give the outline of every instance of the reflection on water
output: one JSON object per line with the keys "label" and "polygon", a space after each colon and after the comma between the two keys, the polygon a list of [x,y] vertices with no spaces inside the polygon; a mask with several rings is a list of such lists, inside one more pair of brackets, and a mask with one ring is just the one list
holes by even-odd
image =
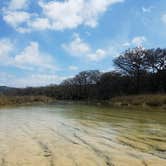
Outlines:
{"label": "reflection on water", "polygon": [[2,109],[0,111],[0,166],[130,166],[144,165],[147,166],[166,166],[166,112],[158,111],[138,111],[114,110],[114,109],[91,106],[79,105],[53,105],[49,106],[39,106]]}

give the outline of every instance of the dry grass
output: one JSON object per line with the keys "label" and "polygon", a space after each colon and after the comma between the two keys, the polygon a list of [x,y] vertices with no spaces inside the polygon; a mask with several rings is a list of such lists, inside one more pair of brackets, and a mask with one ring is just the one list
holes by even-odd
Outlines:
{"label": "dry grass", "polygon": [[166,95],[164,94],[157,94],[155,95],[136,95],[128,96],[116,97],[112,99],[111,98],[111,103],[115,105],[123,106],[127,105],[130,106],[128,105],[135,106],[141,106],[146,105],[152,107],[158,107],[165,106],[166,104]]}
{"label": "dry grass", "polygon": [[27,104],[36,103],[48,103],[53,101],[53,99],[45,96],[7,96],[1,95],[0,98],[0,106],[13,105]]}

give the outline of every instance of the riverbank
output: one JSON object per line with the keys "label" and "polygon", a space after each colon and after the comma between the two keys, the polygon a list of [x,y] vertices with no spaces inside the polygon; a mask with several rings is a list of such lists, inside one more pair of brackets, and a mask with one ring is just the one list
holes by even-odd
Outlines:
{"label": "riverbank", "polygon": [[166,110],[166,95],[162,94],[149,95],[145,94],[147,95],[135,95],[127,96],[115,97],[109,100],[103,100],[105,101],[97,100],[88,100],[78,101],[74,101],[64,100],[66,101],[60,100],[55,100],[55,98],[53,98],[45,96],[12,96],[0,95],[0,107],[6,106],[17,105],[21,105],[40,104],[46,104],[50,103],[65,104],[81,104],[96,105],[101,106],[99,105],[110,107],[126,108],[137,109],[144,109],[142,108],[148,109],[152,109],[154,108],[159,109],[157,108]]}
{"label": "riverbank", "polygon": [[164,94],[156,94],[154,95],[135,95],[127,96],[115,97],[111,99],[108,103],[111,105],[120,107],[124,106],[122,107],[145,107],[143,108],[149,107],[153,107],[166,109],[166,95]]}
{"label": "riverbank", "polygon": [[41,103],[45,104],[50,103],[54,101],[52,98],[44,96],[9,96],[1,95],[0,98],[0,107],[4,106],[17,105],[25,105],[38,103],[43,104]]}
{"label": "riverbank", "polygon": [[55,102],[56,104],[71,105],[75,104],[76,105],[92,105],[100,107],[105,107],[119,109],[142,110],[146,110],[144,111],[151,110],[166,110],[166,94],[145,94],[143,95],[133,95],[127,96],[113,97],[112,99],[108,100],[73,100],[58,100]]}

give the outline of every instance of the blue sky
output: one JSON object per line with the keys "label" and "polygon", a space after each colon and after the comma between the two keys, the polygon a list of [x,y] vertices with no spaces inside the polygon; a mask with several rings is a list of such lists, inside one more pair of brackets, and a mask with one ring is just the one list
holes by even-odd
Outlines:
{"label": "blue sky", "polygon": [[159,47],[166,47],[166,0],[78,0],[5,0],[0,0],[0,81],[0,85],[19,87],[34,86],[42,86],[61,82],[62,80],[72,76],[83,70],[98,69],[102,71],[109,71],[114,69],[112,62],[113,59],[126,49],[138,46],[142,46],[146,48]]}

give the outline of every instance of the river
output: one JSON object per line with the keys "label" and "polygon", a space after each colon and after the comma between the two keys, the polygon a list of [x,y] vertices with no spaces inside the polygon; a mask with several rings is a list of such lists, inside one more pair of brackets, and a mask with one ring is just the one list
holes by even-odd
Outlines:
{"label": "river", "polygon": [[79,104],[54,104],[56,105],[25,106],[2,108],[0,110],[0,166],[166,166],[166,112],[157,110],[147,111],[116,109],[99,106],[94,106]]}

